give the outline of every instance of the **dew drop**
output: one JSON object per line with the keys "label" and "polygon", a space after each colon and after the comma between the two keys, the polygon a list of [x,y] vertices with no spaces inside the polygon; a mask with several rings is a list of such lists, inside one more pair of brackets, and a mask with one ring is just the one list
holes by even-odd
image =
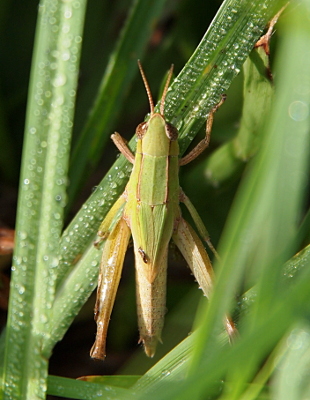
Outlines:
{"label": "dew drop", "polygon": [[20,231],[18,232],[18,236],[21,240],[25,240],[27,237],[27,233],[23,231]]}
{"label": "dew drop", "polygon": [[75,291],[79,291],[81,288],[81,284],[77,283],[76,285],[75,283],[74,289]]}
{"label": "dew drop", "polygon": [[62,27],[62,32],[64,33],[68,33],[70,30],[70,25],[66,24],[65,23]]}
{"label": "dew drop", "polygon": [[21,285],[19,285],[18,288],[18,293],[20,294],[24,294],[25,290],[25,287]]}
{"label": "dew drop", "polygon": [[69,8],[67,8],[64,13],[64,17],[68,19],[72,17],[72,10]]}
{"label": "dew drop", "polygon": [[293,101],[289,106],[289,110],[288,110],[290,118],[297,122],[305,120],[308,117],[309,113],[309,109],[308,104],[302,101]]}
{"label": "dew drop", "polygon": [[58,73],[60,74],[57,74],[55,78],[53,83],[54,87],[58,87],[62,86],[66,83],[66,79],[65,75]]}

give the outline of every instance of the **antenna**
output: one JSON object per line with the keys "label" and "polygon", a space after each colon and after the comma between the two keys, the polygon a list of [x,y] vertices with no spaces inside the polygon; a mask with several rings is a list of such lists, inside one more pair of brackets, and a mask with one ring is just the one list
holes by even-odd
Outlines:
{"label": "antenna", "polygon": [[163,117],[164,113],[164,107],[166,96],[169,86],[172,77],[174,66],[173,64],[172,64],[168,73],[168,75],[163,92],[160,103],[160,113]]}
{"label": "antenna", "polygon": [[151,116],[154,112],[154,104],[150,88],[144,72],[142,66],[140,62],[140,60],[138,60],[138,64],[140,71],[144,84],[147,94],[149,100]]}

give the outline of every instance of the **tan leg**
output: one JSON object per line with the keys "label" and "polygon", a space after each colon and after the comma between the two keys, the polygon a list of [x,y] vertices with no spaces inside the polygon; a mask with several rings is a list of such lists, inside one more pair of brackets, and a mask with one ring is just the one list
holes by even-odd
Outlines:
{"label": "tan leg", "polygon": [[118,149],[126,158],[130,163],[134,164],[135,157],[127,145],[127,143],[122,137],[119,133],[115,132],[115,133],[111,135],[111,138]]}
{"label": "tan leg", "polygon": [[217,259],[219,259],[219,256],[212,243],[211,244],[210,236],[203,222],[194,206],[190,200],[181,189],[180,197],[180,201],[185,204],[185,205],[190,213],[193,220],[197,228],[199,233]]}
{"label": "tan leg", "polygon": [[213,123],[214,115],[214,114],[223,103],[226,99],[226,95],[223,94],[221,99],[219,103],[213,107],[208,116],[208,118],[206,124],[206,134],[205,138],[201,140],[194,149],[190,151],[187,155],[180,159],[179,164],[181,166],[188,164],[190,162],[195,159],[208,147],[210,140],[211,132]]}

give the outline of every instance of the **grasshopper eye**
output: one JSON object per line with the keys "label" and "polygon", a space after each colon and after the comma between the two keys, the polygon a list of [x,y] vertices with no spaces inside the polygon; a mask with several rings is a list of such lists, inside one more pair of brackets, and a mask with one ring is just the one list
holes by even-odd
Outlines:
{"label": "grasshopper eye", "polygon": [[148,128],[148,122],[143,122],[139,124],[136,129],[136,134],[139,139],[142,139],[146,132]]}
{"label": "grasshopper eye", "polygon": [[165,127],[166,134],[168,138],[172,141],[174,141],[178,139],[178,130],[171,124],[166,122]]}

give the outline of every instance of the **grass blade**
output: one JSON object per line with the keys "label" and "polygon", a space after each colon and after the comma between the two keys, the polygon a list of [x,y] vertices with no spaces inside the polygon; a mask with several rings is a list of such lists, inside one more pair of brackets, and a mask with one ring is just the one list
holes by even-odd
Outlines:
{"label": "grass blade", "polygon": [[50,375],[48,378],[48,393],[55,396],[70,398],[77,400],[87,400],[104,399],[108,398],[112,400],[116,400],[123,396],[126,398],[130,399],[132,398],[130,393],[128,390],[118,387],[113,386],[109,384],[100,384],[91,382],[91,383],[80,380],[76,380],[65,378],[53,376]]}
{"label": "grass blade", "polygon": [[43,398],[46,389],[47,367],[47,360],[42,351],[43,339],[49,335],[49,322],[54,295],[55,273],[58,262],[59,239],[61,234],[63,211],[66,199],[66,178],[79,60],[85,8],[85,1],[80,2],[78,8],[73,0],[63,3],[46,0],[40,6],[30,86],[20,186],[16,238],[6,339],[6,346],[4,366],[4,399],[32,399]]}

